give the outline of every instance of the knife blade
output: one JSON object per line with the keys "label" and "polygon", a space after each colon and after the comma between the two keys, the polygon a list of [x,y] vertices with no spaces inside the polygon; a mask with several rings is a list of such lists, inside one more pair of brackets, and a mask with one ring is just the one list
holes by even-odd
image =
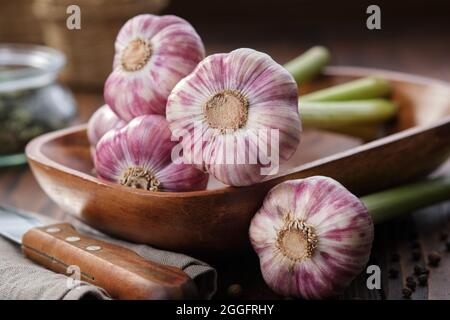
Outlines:
{"label": "knife blade", "polygon": [[55,272],[66,274],[69,268],[75,266],[79,268],[81,279],[104,289],[115,299],[184,299],[197,297],[197,288],[188,275],[178,268],[148,261],[131,250],[81,234],[71,225],[67,223],[47,224],[35,215],[12,207],[0,206],[0,235],[21,245],[24,255],[35,262]]}

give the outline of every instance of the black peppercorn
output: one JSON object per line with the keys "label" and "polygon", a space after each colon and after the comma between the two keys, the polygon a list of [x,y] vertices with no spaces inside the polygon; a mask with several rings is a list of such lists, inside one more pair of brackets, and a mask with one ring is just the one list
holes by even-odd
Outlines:
{"label": "black peppercorn", "polygon": [[411,289],[410,289],[406,287],[407,288],[403,288],[402,293],[403,293],[403,297],[406,299],[410,299],[412,294],[412,293]]}
{"label": "black peppercorn", "polygon": [[227,289],[227,293],[229,297],[234,298],[240,298],[242,295],[243,289],[241,285],[237,284],[231,284]]}
{"label": "black peppercorn", "polygon": [[417,276],[421,274],[422,273],[421,270],[422,272],[422,267],[418,265],[415,265],[414,268],[414,274]]}
{"label": "black peppercorn", "polygon": [[417,277],[418,276],[422,274],[428,274],[429,272],[429,270],[424,267],[419,265],[415,265],[414,268],[414,273]]}
{"label": "black peppercorn", "polygon": [[416,282],[413,277],[407,277],[406,282],[406,286],[413,291],[416,289]]}
{"label": "black peppercorn", "polygon": [[428,282],[428,275],[426,274],[423,274],[419,275],[417,279],[418,279],[418,282],[420,286],[426,286]]}
{"label": "black peppercorn", "polygon": [[446,249],[449,253],[450,251],[450,241],[447,241],[446,244]]}
{"label": "black peppercorn", "polygon": [[440,254],[438,252],[434,251],[428,254],[428,261],[429,265],[433,267],[437,267],[439,265],[441,258]]}

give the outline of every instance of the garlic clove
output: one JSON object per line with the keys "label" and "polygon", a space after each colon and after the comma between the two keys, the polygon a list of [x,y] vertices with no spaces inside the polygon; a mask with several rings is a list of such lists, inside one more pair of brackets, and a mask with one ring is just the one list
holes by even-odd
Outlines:
{"label": "garlic clove", "polygon": [[87,131],[88,139],[90,144],[95,147],[98,142],[103,135],[107,132],[112,129],[120,128],[126,125],[126,122],[117,117],[117,115],[111,110],[109,106],[105,104],[95,111],[91,117],[88,122]]}
{"label": "garlic clove", "polygon": [[251,49],[236,49],[229,54],[215,54],[204,59],[191,74],[177,84],[169,97],[166,111],[171,130],[177,136],[181,132],[187,134],[190,142],[183,149],[184,157],[225,184],[237,186],[250,185],[261,181],[267,175],[260,170],[271,165],[261,159],[261,153],[266,156],[275,150],[276,161],[281,163],[291,157],[299,144],[301,126],[298,111],[298,97],[297,86],[292,76],[268,55]]}
{"label": "garlic clove", "polygon": [[370,215],[363,203],[340,184],[331,178],[317,176],[309,178],[289,181],[279,184],[268,193],[261,208],[252,219],[249,234],[252,245],[259,257],[262,274],[267,284],[276,292],[284,296],[300,297],[308,299],[319,299],[329,297],[339,293],[362,271],[369,259],[373,236],[373,223]]}
{"label": "garlic clove", "polygon": [[177,82],[190,73],[204,57],[204,46],[199,36],[191,25],[183,19],[172,15],[162,16],[157,16],[149,14],[142,14],[127,21],[118,34],[115,45],[115,54],[112,72],[106,81],[104,91],[105,102],[123,119],[129,121],[134,117],[146,114],[156,114],[165,115],[165,108],[168,96]]}
{"label": "garlic clove", "polygon": [[178,164],[172,161],[172,149],[176,144],[171,138],[171,133],[164,117],[156,115],[148,115],[135,118],[123,128],[110,131],[101,138],[96,147],[95,164],[96,171],[99,177],[105,180],[122,184],[126,186],[153,191],[188,191],[201,190],[206,188],[208,177],[205,173],[188,164]]}

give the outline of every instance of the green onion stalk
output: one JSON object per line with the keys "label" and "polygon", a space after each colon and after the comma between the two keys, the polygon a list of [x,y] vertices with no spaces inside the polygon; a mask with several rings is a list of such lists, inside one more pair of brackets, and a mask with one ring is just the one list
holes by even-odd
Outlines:
{"label": "green onion stalk", "polygon": [[418,209],[423,208],[450,199],[450,176],[425,180],[382,191],[361,197],[360,199],[365,205],[372,217],[374,223],[380,223],[402,214],[408,213]]}
{"label": "green onion stalk", "polygon": [[[374,137],[378,133],[379,125],[386,122],[395,117],[398,110],[396,103],[385,98],[392,91],[389,82],[380,78],[368,77],[333,86],[303,95],[299,98],[299,108],[302,120],[303,126],[353,134],[367,140]],[[286,69],[290,72],[299,84],[310,80],[320,73],[329,60],[330,55],[327,49],[323,47],[314,47],[285,65]]]}
{"label": "green onion stalk", "polygon": [[292,75],[298,84],[311,80],[320,73],[325,65],[327,65],[330,59],[330,53],[325,47],[317,46],[310,49],[301,55],[287,63],[284,66]]}
{"label": "green onion stalk", "polygon": [[330,87],[325,89],[320,90],[304,95],[300,99],[300,101],[318,102],[337,101],[360,100],[377,98],[386,96],[391,92],[391,88],[389,82],[380,78],[370,77],[366,77]]}

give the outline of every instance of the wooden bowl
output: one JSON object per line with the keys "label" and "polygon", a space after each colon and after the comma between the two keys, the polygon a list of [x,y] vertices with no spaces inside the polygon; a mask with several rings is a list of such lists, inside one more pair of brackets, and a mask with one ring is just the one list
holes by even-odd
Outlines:
{"label": "wooden bowl", "polygon": [[390,80],[394,88],[393,97],[400,105],[399,117],[392,129],[394,133],[383,138],[364,144],[360,140],[337,134],[318,131],[305,131],[299,150],[287,165],[289,172],[252,186],[235,188],[222,186],[211,180],[207,190],[198,192],[162,193],[139,190],[101,181],[92,175],[92,165],[85,127],[80,126],[43,135],[30,142],[26,149],[27,157],[38,182],[48,195],[65,210],[106,233],[131,241],[148,244],[159,248],[208,256],[225,254],[248,249],[248,227],[253,214],[258,210],[268,190],[280,182],[315,175],[325,175],[337,179],[353,192],[360,195],[427,175],[447,159],[450,153],[450,85],[430,79],[385,71],[345,67],[329,67],[323,77],[307,88],[311,90],[369,75],[379,75]]}

